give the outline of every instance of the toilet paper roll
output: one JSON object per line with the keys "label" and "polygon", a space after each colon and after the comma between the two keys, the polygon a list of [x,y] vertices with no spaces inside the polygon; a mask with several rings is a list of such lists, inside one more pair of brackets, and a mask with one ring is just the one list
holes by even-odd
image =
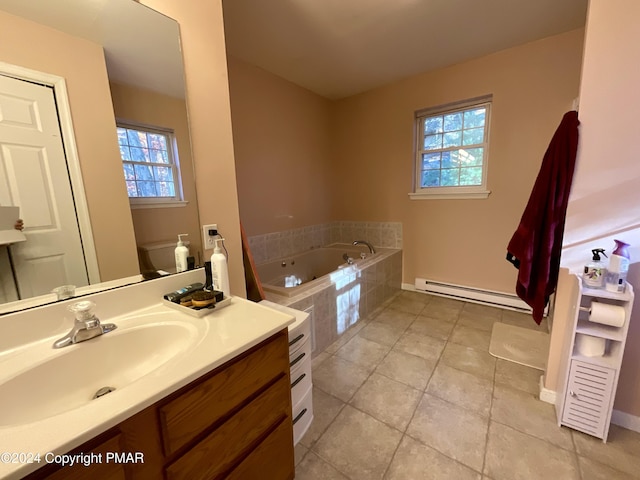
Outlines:
{"label": "toilet paper roll", "polygon": [[596,337],[589,335],[581,334],[577,334],[575,341],[578,352],[582,355],[592,357],[603,356],[605,352],[606,346],[606,340],[603,338]]}
{"label": "toilet paper roll", "polygon": [[592,302],[591,307],[589,320],[593,322],[616,327],[623,327],[625,320],[625,312],[624,308],[619,306],[596,302]]}

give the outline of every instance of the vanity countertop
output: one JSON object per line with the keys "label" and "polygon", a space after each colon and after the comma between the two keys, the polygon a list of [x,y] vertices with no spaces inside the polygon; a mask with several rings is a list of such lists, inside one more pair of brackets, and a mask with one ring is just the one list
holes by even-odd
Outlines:
{"label": "vanity countertop", "polygon": [[[103,319],[103,323],[114,322],[119,328],[113,332],[79,344],[54,350],[51,346],[56,337],[49,337],[0,354],[0,386],[11,379],[37,365],[69,352],[75,348],[88,349],[108,340],[109,335],[138,329],[150,319],[157,323],[184,324],[194,338],[188,348],[174,356],[164,364],[135,381],[104,396],[58,414],[27,423],[0,422],[0,478],[19,478],[41,467],[56,454],[63,454],[112,427],[259,343],[294,322],[294,318],[286,314],[234,296],[230,305],[199,318],[172,309],[160,303],[116,317]],[[21,463],[36,454],[40,455],[40,463]],[[0,396],[0,411],[8,400]],[[4,452],[17,454],[11,457]],[[64,374],[74,375],[73,370]]]}

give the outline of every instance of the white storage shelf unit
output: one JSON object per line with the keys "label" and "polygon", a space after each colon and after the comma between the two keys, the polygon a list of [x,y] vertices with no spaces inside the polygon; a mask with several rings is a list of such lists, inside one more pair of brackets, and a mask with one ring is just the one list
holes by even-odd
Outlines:
{"label": "white storage shelf unit", "polygon": [[[556,400],[556,409],[558,425],[563,425],[597,437],[606,442],[626,340],[634,295],[632,286],[627,283],[625,293],[612,293],[604,290],[585,288],[577,275],[572,275],[571,281],[576,285],[571,290],[578,293],[572,310],[573,320],[568,322],[563,349],[566,353],[560,368],[560,386]],[[625,312],[624,324],[620,327],[606,325],[590,321],[588,311],[593,301],[622,307]],[[588,356],[580,353],[576,340],[578,334],[601,338],[606,341],[605,353],[601,356]]]}

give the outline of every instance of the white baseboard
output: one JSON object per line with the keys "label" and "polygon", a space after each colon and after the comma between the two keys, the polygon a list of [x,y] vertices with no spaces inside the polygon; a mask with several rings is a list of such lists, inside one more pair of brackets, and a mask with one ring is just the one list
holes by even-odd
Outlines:
{"label": "white baseboard", "polygon": [[[531,308],[524,302],[515,295],[500,292],[461,285],[444,283],[434,281],[422,278],[416,278],[411,290],[441,296],[458,299],[463,301],[487,305],[505,309],[514,310],[522,312],[530,312]],[[408,289],[409,284],[402,284],[402,289]]]}
{"label": "white baseboard", "polygon": [[540,386],[539,394],[539,398],[541,401],[555,405],[557,395],[556,391],[551,390],[544,387],[544,375],[540,375],[540,381],[539,388]]}
{"label": "white baseboard", "polygon": [[612,412],[611,424],[612,423],[619,426],[636,432],[640,432],[640,417],[636,416],[614,409]]}

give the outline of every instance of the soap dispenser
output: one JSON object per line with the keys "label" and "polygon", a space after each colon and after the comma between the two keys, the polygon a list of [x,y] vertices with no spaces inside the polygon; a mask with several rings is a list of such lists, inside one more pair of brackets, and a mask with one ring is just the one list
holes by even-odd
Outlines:
{"label": "soap dispenser", "polygon": [[586,265],[585,264],[583,275],[583,286],[590,288],[603,288],[604,286],[606,270],[605,265],[600,256],[602,253],[606,258],[605,250],[601,248],[592,249],[592,261]]}
{"label": "soap dispenser", "polygon": [[183,236],[188,236],[188,234],[179,234],[177,246],[174,251],[175,252],[175,256],[176,272],[178,273],[186,271],[188,267],[187,264],[187,258],[189,254],[189,251],[182,239]]}

